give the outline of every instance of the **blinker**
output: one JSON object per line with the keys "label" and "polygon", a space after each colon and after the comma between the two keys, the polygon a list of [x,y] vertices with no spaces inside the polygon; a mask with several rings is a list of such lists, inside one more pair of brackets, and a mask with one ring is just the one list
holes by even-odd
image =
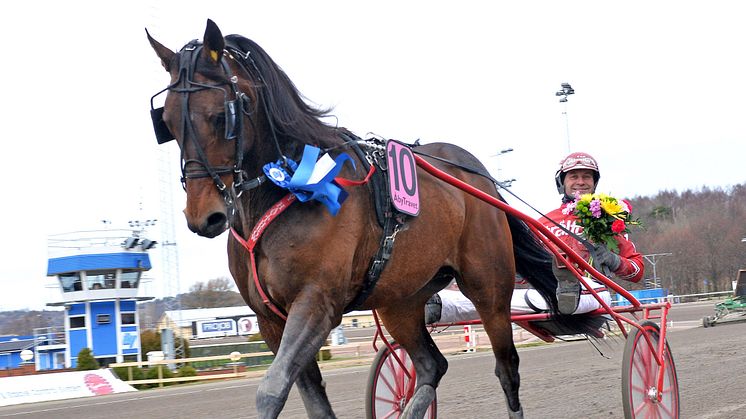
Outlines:
{"label": "blinker", "polygon": [[164,108],[161,107],[156,109],[151,109],[150,112],[151,117],[155,134],[158,144],[164,144],[176,138],[170,131],[163,119]]}
{"label": "blinker", "polygon": [[225,101],[225,139],[230,140],[237,138],[237,105],[236,100]]}

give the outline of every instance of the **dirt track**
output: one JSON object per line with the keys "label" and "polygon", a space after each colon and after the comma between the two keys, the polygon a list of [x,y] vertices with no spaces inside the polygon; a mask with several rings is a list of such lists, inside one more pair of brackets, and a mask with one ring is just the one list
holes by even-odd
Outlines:
{"label": "dirt track", "polygon": [[[519,349],[522,381],[521,396],[527,418],[623,418],[621,399],[621,363],[624,341],[617,339],[600,346],[603,357],[586,341],[563,343],[539,347]],[[667,337],[675,359],[680,389],[682,418],[743,418],[746,410],[746,323],[725,324],[706,329],[696,325],[703,313],[711,314],[712,303],[707,303],[685,317],[680,310],[671,314],[675,324]],[[231,418],[256,418],[254,399],[259,379],[252,378],[214,383],[174,387],[150,391],[11,407],[0,408],[0,417],[8,415],[18,418],[100,418],[104,411],[108,419],[140,417],[157,418],[189,417],[218,419]],[[439,418],[481,418],[506,416],[504,398],[493,374],[494,362],[489,353],[448,355],[450,367],[438,390]],[[324,372],[331,400],[339,418],[364,418],[365,392],[368,376],[368,366],[337,369]],[[297,392],[293,390],[281,418],[306,418],[305,412]]]}

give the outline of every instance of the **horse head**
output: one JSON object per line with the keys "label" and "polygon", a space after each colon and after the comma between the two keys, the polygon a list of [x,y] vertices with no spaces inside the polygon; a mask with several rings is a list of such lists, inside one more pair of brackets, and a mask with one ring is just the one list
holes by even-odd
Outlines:
{"label": "horse head", "polygon": [[208,20],[203,42],[191,41],[176,54],[147,34],[150,43],[171,77],[168,87],[159,93],[167,92],[164,108],[150,110],[159,144],[175,138],[181,150],[182,183],[187,193],[187,204],[184,211],[190,230],[200,235],[211,238],[225,231],[234,215],[236,200],[247,187],[247,168],[244,163],[244,156],[251,152],[256,138],[256,128],[251,117],[256,108],[257,99],[255,85],[246,68],[226,47],[225,39],[215,23]]}
{"label": "horse head", "polygon": [[171,77],[170,84],[158,94],[167,92],[164,108],[154,109],[151,98],[151,114],[159,144],[175,138],[181,150],[182,182],[187,194],[187,205],[184,211],[190,229],[197,234],[210,238],[219,235],[233,223],[239,198],[242,192],[260,186],[266,178],[261,168],[267,163],[286,161],[287,157],[298,155],[304,144],[328,144],[332,128],[318,120],[329,111],[309,106],[287,76],[262,48],[252,41],[239,35],[223,36],[217,25],[208,19],[203,42],[191,41],[178,52],[171,51],[147,34],[150,43]]}

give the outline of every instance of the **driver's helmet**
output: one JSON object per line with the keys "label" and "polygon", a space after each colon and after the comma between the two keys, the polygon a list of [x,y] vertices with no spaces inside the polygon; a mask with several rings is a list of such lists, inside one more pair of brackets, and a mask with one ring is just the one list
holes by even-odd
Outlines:
{"label": "driver's helmet", "polygon": [[564,178],[567,172],[578,169],[588,169],[594,171],[594,183],[597,184],[600,178],[600,173],[597,162],[590,154],[583,152],[573,152],[560,161],[560,166],[555,175],[555,183],[559,194],[564,194]]}

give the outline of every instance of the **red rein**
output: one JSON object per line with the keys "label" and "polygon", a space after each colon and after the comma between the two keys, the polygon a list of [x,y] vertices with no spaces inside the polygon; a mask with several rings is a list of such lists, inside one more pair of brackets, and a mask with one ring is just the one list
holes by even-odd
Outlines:
{"label": "red rein", "polygon": [[230,228],[233,236],[249,253],[252,272],[255,285],[263,301],[268,308],[285,321],[287,318],[283,311],[270,301],[259,280],[256,264],[254,248],[269,224],[290,206],[296,200],[296,196],[290,193],[272,206],[261,218],[252,230],[248,240],[244,240],[236,231],[234,228]]}

